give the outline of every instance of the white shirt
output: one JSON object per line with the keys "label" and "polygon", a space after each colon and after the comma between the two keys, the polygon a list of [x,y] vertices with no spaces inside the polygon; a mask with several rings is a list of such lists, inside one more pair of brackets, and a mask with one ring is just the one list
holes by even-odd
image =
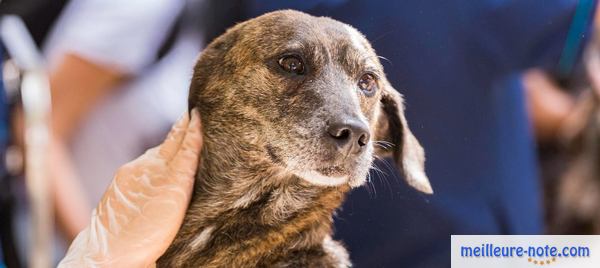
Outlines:
{"label": "white shirt", "polygon": [[71,147],[77,172],[92,204],[96,204],[112,179],[116,169],[123,164],[137,157],[147,149],[160,143],[172,124],[187,108],[187,94],[193,66],[202,44],[198,34],[188,33],[178,36],[171,50],[159,62],[155,62],[156,54],[173,28],[174,23],[184,7],[185,0],[71,0],[52,31],[44,49],[50,68],[56,65],[62,55],[67,52],[74,53],[93,62],[106,66],[110,66],[133,75],[134,79],[106,99],[85,119]]}

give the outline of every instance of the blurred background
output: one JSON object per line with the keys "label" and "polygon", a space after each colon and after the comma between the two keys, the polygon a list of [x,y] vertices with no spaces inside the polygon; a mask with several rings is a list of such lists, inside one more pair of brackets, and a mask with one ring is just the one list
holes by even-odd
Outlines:
{"label": "blurred background", "polygon": [[[270,11],[291,8],[318,16],[328,16],[354,26],[366,36],[381,57],[389,80],[405,96],[408,122],[427,153],[426,169],[436,194],[424,196],[405,185],[392,163],[377,162],[380,172],[373,173],[367,185],[353,191],[336,217],[336,235],[347,245],[356,267],[450,267],[450,234],[600,234],[600,44],[596,0],[408,0],[404,1],[328,0],[287,1],[196,0],[0,0],[1,69],[0,120],[0,268],[55,265],[63,256],[69,243],[88,223],[91,214],[118,167],[159,143],[178,116],[187,110],[187,94],[193,64],[204,46],[234,24]],[[27,136],[37,124],[48,134],[40,145]],[[47,246],[41,248],[35,237],[47,225]],[[52,251],[47,263],[35,261],[37,252]],[[49,222],[40,222],[38,217],[45,212],[52,217]],[[48,83],[27,83],[30,76]],[[46,98],[49,113],[40,108]],[[23,32],[14,18],[24,22]],[[30,162],[43,163],[35,170]]]}

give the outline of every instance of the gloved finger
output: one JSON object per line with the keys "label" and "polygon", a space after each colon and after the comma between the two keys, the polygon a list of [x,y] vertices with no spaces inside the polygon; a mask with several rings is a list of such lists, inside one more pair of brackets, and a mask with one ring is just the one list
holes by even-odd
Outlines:
{"label": "gloved finger", "polygon": [[187,111],[173,126],[167,136],[165,140],[159,147],[159,155],[167,161],[170,161],[175,155],[178,151],[184,137],[189,124],[189,117]]}
{"label": "gloved finger", "polygon": [[200,116],[197,110],[193,108],[192,113],[192,118],[185,132],[185,136],[181,144],[181,146],[170,163],[170,167],[174,170],[186,174],[192,175],[195,173],[198,163],[199,156],[202,145],[202,134]]}

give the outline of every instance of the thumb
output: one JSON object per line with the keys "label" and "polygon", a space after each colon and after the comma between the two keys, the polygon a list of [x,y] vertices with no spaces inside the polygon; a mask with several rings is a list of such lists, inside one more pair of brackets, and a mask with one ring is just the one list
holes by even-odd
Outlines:
{"label": "thumb", "polygon": [[179,149],[176,153],[169,165],[173,170],[187,174],[192,175],[194,174],[198,165],[200,153],[203,141],[200,118],[200,116],[197,110],[193,109],[191,114],[191,120],[185,131],[185,135]]}

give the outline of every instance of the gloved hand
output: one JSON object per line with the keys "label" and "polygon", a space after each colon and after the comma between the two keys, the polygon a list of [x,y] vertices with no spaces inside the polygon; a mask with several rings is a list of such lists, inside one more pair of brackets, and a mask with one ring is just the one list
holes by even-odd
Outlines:
{"label": "gloved hand", "polygon": [[114,178],[92,215],[91,224],[78,235],[71,245],[65,258],[60,262],[59,267],[143,267],[154,266],[155,261],[164,253],[174,238],[181,225],[191,197],[195,173],[199,159],[199,153],[202,145],[201,124],[197,111],[193,110],[191,121],[187,114],[174,125],[163,144],[149,150],[143,155],[118,169]]}

